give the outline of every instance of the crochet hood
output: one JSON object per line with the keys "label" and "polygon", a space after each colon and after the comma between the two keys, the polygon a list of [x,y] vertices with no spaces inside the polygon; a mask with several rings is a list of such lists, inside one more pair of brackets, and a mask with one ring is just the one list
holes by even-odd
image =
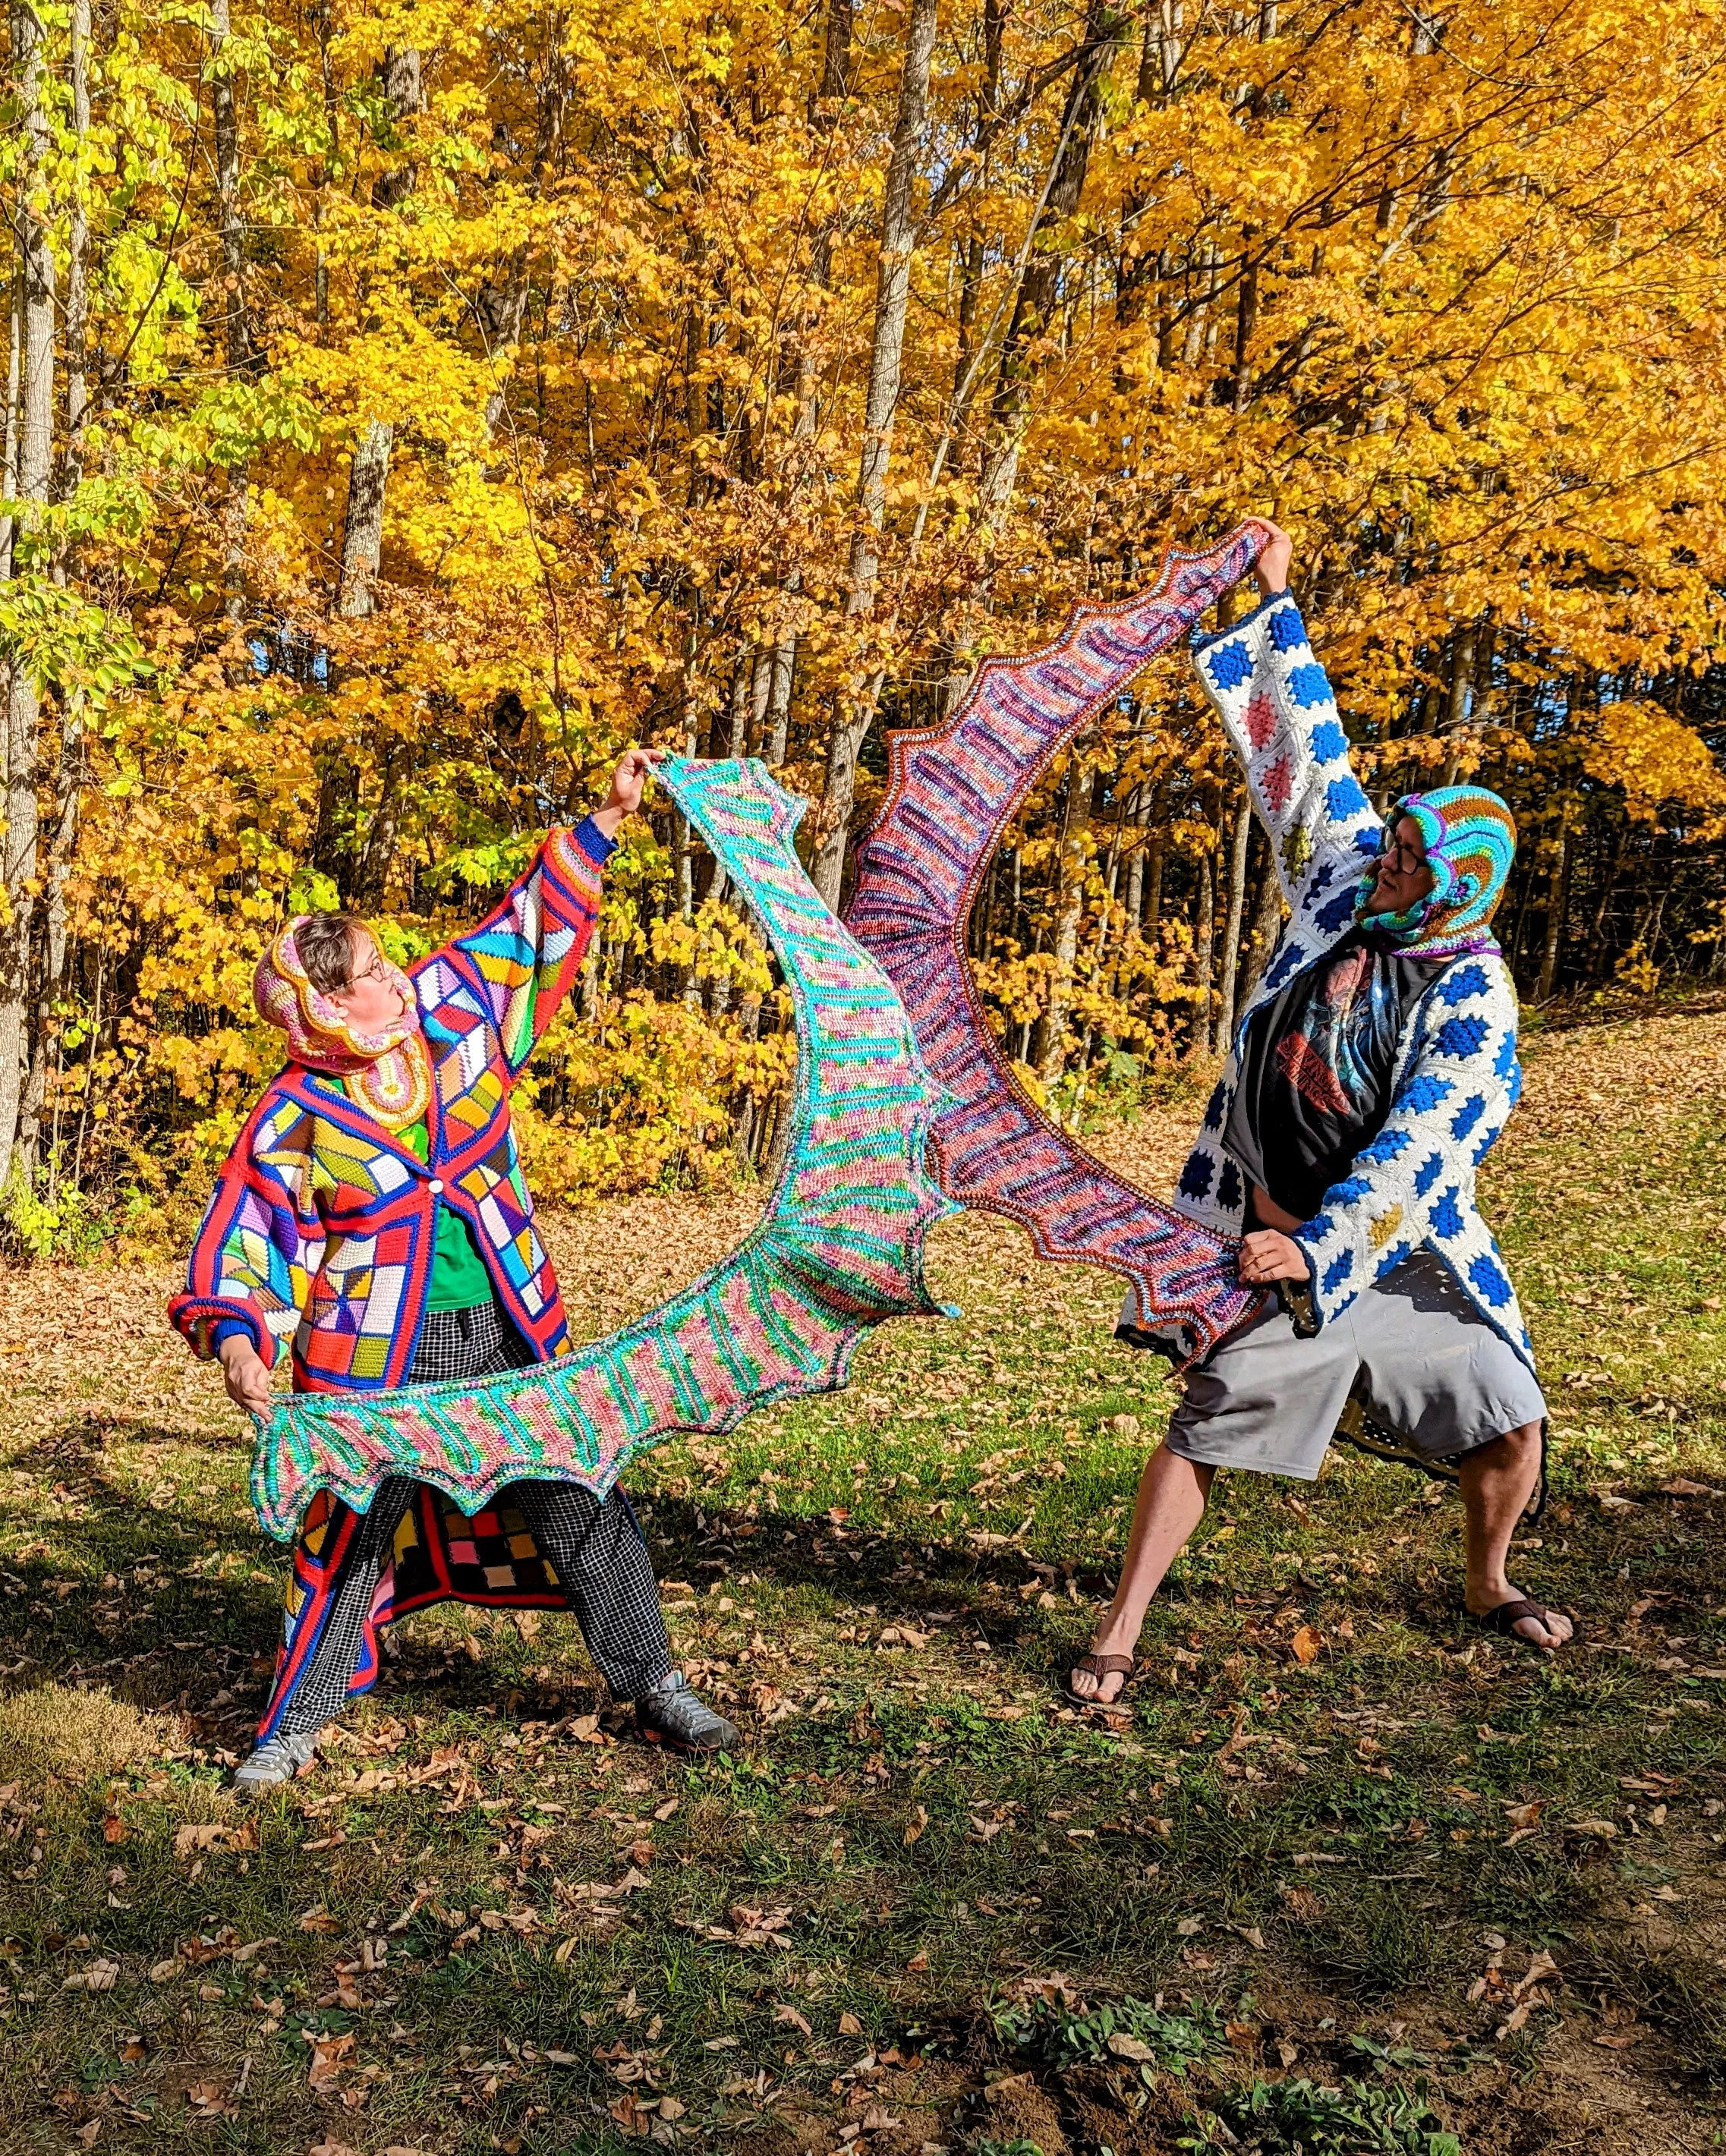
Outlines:
{"label": "crochet hood", "polygon": [[1436,957],[1498,951],[1489,925],[1502,900],[1515,849],[1516,829],[1510,809],[1502,798],[1485,788],[1456,786],[1403,796],[1393,805],[1386,822],[1390,828],[1405,816],[1414,821],[1422,834],[1427,864],[1435,875],[1434,891],[1402,914],[1370,911],[1376,870],[1370,866],[1362,877],[1355,903],[1355,917],[1363,929],[1414,955]]}
{"label": "crochet hood", "polygon": [[285,1030],[290,1061],[328,1076],[347,1080],[349,1094],[388,1130],[395,1131],[424,1118],[430,1096],[429,1067],[420,1027],[418,998],[411,979],[378,951],[389,982],[403,1000],[402,1016],[382,1029],[367,1031],[352,1025],[342,1007],[312,984],[300,956],[295,935],[311,916],[304,914],[293,919],[275,939],[254,974],[254,999],[262,1017]]}

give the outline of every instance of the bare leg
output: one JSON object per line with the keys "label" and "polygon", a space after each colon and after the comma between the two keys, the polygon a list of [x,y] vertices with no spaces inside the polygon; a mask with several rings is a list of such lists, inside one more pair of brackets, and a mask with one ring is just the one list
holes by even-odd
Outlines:
{"label": "bare leg", "polygon": [[[1216,1469],[1192,1462],[1160,1445],[1147,1462],[1140,1480],[1127,1552],[1113,1601],[1092,1644],[1092,1653],[1133,1655],[1150,1599],[1172,1563],[1202,1519]],[[1076,1695],[1107,1705],[1118,1696],[1125,1680],[1116,1672],[1100,1678],[1076,1669],[1070,1678]]]}
{"label": "bare leg", "polygon": [[[1530,1423],[1467,1455],[1460,1464],[1460,1483],[1465,1507],[1466,1604],[1471,1612],[1482,1616],[1504,1602],[1523,1598],[1507,1576],[1506,1565],[1511,1538],[1539,1477],[1541,1450],[1541,1425]],[[1513,1629],[1518,1636],[1550,1653],[1569,1640],[1574,1628],[1568,1616],[1554,1610],[1548,1627],[1530,1618],[1518,1620]]]}

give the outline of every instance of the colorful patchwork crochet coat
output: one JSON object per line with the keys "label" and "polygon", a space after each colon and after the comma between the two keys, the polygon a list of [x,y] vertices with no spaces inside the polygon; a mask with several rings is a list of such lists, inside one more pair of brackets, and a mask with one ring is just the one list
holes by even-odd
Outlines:
{"label": "colorful patchwork crochet coat", "polygon": [[223,1167],[190,1257],[187,1289],[170,1304],[170,1318],[203,1357],[224,1320],[244,1323],[267,1365],[290,1346],[296,1391],[378,1390],[401,1384],[412,1364],[424,1317],[439,1204],[454,1207],[470,1224],[501,1305],[540,1360],[565,1351],[568,1332],[557,1283],[536,1228],[510,1122],[509,1089],[572,985],[595,922],[602,866],[614,847],[589,819],[573,832],[554,829],[527,871],[487,918],[414,967],[411,974],[433,1071],[427,1163],[349,1100],[334,1081],[291,1064],[268,1086]]}
{"label": "colorful patchwork crochet coat", "polygon": [[[1295,1238],[1310,1264],[1312,1315],[1320,1327],[1416,1250],[1432,1250],[1448,1265],[1486,1322],[1533,1368],[1532,1344],[1501,1254],[1475,1203],[1475,1174],[1520,1094],[1516,997],[1508,969],[1496,947],[1455,956],[1436,973],[1406,1018],[1391,1075],[1392,1106],[1383,1127]],[[1291,918],[1241,1022],[1351,931],[1363,870],[1379,850],[1380,822],[1352,770],[1331,687],[1311,648],[1297,603],[1284,593],[1194,649],[1198,675],[1245,767],[1256,804],[1269,830]],[[1221,1144],[1238,1076],[1239,1033],[1173,1201],[1189,1218],[1235,1236],[1243,1232],[1245,1191],[1241,1168]]]}

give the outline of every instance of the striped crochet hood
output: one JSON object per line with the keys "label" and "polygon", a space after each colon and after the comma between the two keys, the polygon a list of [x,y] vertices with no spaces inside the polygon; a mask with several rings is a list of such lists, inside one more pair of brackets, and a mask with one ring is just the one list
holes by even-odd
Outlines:
{"label": "striped crochet hood", "polygon": [[1425,898],[1400,914],[1374,913],[1369,909],[1377,871],[1370,866],[1362,877],[1355,901],[1355,916],[1362,928],[1409,953],[1434,958],[1498,951],[1489,925],[1503,898],[1516,845],[1516,827],[1509,808],[1499,795],[1482,788],[1455,786],[1404,796],[1395,803],[1386,821],[1390,829],[1405,816],[1419,827],[1436,886]]}

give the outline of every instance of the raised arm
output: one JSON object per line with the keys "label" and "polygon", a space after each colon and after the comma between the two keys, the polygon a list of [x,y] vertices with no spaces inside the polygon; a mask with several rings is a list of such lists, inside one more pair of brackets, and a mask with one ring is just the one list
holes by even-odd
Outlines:
{"label": "raised arm", "polygon": [[[1379,822],[1349,765],[1348,747],[1328,677],[1312,649],[1298,607],[1286,589],[1272,589],[1245,619],[1194,647],[1198,675],[1242,764],[1258,812],[1271,834],[1278,875],[1293,915],[1292,928],[1333,937],[1348,918],[1361,870],[1379,850]],[[1261,562],[1261,583],[1277,583],[1288,562],[1285,536],[1279,552],[1268,548]]]}
{"label": "raised arm", "polygon": [[434,953],[416,972],[433,974],[431,1007],[441,999],[437,974],[440,970],[478,993],[490,1010],[510,1073],[521,1070],[573,986],[597,921],[603,870],[622,821],[640,806],[643,785],[660,752],[632,750],[618,764],[607,803],[573,829],[553,827],[530,866],[485,918]]}

